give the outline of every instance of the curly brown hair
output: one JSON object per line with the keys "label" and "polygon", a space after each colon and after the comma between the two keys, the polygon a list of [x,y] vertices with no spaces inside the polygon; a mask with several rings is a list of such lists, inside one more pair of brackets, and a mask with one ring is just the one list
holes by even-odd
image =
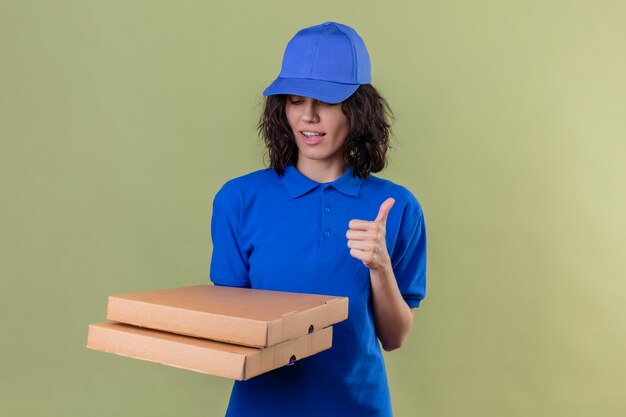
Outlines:
{"label": "curly brown hair", "polygon": [[[347,117],[350,127],[350,131],[344,147],[344,161],[351,166],[355,176],[366,179],[370,173],[380,172],[387,164],[387,151],[390,147],[391,126],[390,121],[395,119],[393,112],[384,97],[370,84],[363,84],[347,99],[341,103],[343,112]],[[260,135],[265,143],[270,167],[282,176],[287,165],[296,165],[298,157],[298,149],[291,129],[285,113],[285,106],[287,95],[283,94],[266,96],[264,109],[257,126]]]}

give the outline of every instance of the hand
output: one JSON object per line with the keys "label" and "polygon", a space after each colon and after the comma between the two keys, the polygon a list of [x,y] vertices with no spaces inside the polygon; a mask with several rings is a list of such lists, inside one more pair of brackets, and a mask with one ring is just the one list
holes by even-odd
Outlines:
{"label": "hand", "polygon": [[389,198],[381,204],[377,217],[374,221],[352,220],[349,223],[349,229],[346,234],[348,241],[347,245],[350,249],[350,254],[355,258],[361,260],[366,267],[372,270],[381,270],[392,265],[391,263],[386,245],[386,223],[388,214],[395,202],[394,198]]}

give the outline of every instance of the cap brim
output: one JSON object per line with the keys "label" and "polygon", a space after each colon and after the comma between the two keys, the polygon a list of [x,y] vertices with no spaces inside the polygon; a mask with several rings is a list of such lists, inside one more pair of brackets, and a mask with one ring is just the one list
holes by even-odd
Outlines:
{"label": "cap brim", "polygon": [[283,78],[279,77],[263,91],[263,95],[268,96],[278,94],[290,94],[313,98],[325,102],[335,104],[343,101],[352,95],[358,88],[360,84],[345,84],[319,80],[312,79],[290,78]]}

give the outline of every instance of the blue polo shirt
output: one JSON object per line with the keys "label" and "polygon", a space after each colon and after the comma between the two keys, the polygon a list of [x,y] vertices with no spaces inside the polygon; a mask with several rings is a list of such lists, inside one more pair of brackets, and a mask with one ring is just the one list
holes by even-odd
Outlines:
{"label": "blue polo shirt", "polygon": [[294,166],[288,166],[282,178],[272,169],[260,170],[228,181],[217,193],[214,200],[211,227],[213,249],[210,276],[215,285],[342,296],[349,297],[349,318],[333,327],[333,345],[331,349],[245,381],[235,381],[226,416],[240,417],[249,416],[329,417],[338,416],[392,416],[391,405],[383,356],[375,332],[371,300],[369,271],[362,262],[350,255],[346,237],[349,221],[353,219],[374,220],[383,201],[391,196],[396,200],[387,218],[386,241],[394,272],[401,294],[409,306],[418,307],[425,294],[426,254],[426,236],[422,209],[414,195],[404,187],[371,175],[365,180],[353,176],[350,168],[334,182],[318,183],[303,175]]}

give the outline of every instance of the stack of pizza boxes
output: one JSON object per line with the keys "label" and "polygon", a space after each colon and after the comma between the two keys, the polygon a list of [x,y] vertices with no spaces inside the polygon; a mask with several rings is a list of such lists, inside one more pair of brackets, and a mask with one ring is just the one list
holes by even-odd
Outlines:
{"label": "stack of pizza boxes", "polygon": [[342,297],[204,285],[109,296],[106,322],[89,325],[87,348],[93,349],[217,376],[239,380],[245,380],[331,348],[332,342],[332,325],[348,318],[348,298]]}

